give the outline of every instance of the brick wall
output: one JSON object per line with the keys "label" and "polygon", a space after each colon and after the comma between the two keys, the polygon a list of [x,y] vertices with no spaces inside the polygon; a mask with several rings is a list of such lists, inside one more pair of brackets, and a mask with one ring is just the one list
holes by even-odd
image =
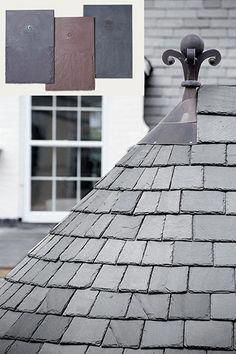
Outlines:
{"label": "brick wall", "polygon": [[163,64],[161,59],[163,51],[170,48],[178,49],[181,40],[187,33],[195,33],[201,36],[205,40],[205,49],[215,48],[221,51],[222,57],[222,63],[217,67],[210,67],[207,63],[203,64],[200,74],[200,80],[202,84],[217,84],[236,85],[236,0],[145,0],[145,54],[150,60],[152,64],[155,68],[147,87],[145,103],[145,119],[150,125],[154,125],[180,101],[182,90],[180,86],[183,76],[182,70],[178,62],[173,67],[168,67]]}

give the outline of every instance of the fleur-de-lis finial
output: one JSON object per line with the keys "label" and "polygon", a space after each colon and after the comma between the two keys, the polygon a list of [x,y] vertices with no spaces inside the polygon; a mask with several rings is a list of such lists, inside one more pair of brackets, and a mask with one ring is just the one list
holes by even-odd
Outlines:
{"label": "fleur-de-lis finial", "polygon": [[166,50],[163,54],[162,59],[165,64],[170,65],[175,64],[175,58],[179,60],[183,66],[184,76],[185,81],[182,82],[182,86],[188,88],[196,88],[202,86],[198,80],[199,71],[202,64],[204,60],[208,59],[210,65],[215,66],[219,64],[221,60],[221,55],[219,51],[215,49],[212,49],[204,51],[204,43],[202,39],[198,35],[194,34],[189,34],[182,39],[180,46],[180,52],[172,49]]}

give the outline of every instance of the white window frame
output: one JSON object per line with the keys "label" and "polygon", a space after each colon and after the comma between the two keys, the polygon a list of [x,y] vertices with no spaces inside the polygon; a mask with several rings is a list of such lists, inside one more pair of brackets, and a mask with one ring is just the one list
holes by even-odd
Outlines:
{"label": "white window frame", "polygon": [[[24,184],[25,188],[24,199],[24,213],[23,220],[27,222],[44,223],[51,223],[58,222],[68,215],[69,212],[59,211],[31,211],[31,180],[48,180],[48,177],[31,177],[31,146],[44,147],[64,147],[87,148],[91,148],[96,147],[101,148],[101,175],[103,170],[103,97],[101,108],[97,107],[81,107],[79,103],[77,107],[56,107],[56,96],[53,96],[53,105],[48,107],[40,106],[31,106],[31,96],[26,96],[23,98],[23,110],[25,118],[25,143],[26,141],[25,150],[25,179]],[[54,126],[56,123],[56,111],[76,111],[80,115],[82,111],[101,111],[102,134],[101,141],[86,141],[64,140],[31,140],[31,133],[32,117],[31,113],[34,108],[38,110],[52,110],[53,114],[52,121]],[[52,180],[81,180],[79,181],[86,180],[86,181],[93,180],[97,180],[100,178],[89,178],[80,176],[80,163],[77,164],[77,177],[52,177]],[[53,188],[52,196],[53,196],[52,200],[55,200],[56,194],[55,188]],[[80,124],[77,124],[77,129],[80,130]],[[78,122],[80,122],[80,116],[78,116]],[[78,136],[80,136],[80,132],[78,130]],[[78,200],[81,198],[77,195]],[[55,158],[55,154],[53,154],[53,158]],[[78,95],[78,100],[81,98]]]}

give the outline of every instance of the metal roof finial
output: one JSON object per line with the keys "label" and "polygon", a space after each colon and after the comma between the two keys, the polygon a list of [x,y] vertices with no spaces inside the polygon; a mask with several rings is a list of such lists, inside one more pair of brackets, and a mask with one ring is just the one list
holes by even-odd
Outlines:
{"label": "metal roof finial", "polygon": [[184,76],[185,81],[182,82],[181,86],[188,88],[196,88],[202,86],[198,80],[199,71],[202,63],[207,59],[208,59],[210,65],[215,66],[219,64],[221,60],[221,55],[219,51],[215,49],[211,49],[204,52],[204,43],[202,39],[198,35],[194,34],[189,34],[184,37],[181,42],[180,47],[180,52],[176,50],[169,49],[164,52],[162,58],[163,62],[168,65],[171,65],[175,63],[175,58],[179,60],[183,66]]}

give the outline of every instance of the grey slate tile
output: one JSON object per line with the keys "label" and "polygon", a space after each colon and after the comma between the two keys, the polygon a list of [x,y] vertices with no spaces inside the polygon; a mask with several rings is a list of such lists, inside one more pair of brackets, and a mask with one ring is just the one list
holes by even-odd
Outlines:
{"label": "grey slate tile", "polygon": [[26,272],[30,270],[33,265],[38,262],[38,259],[34,258],[31,258],[22,268],[18,268],[17,271],[12,274],[10,274],[6,277],[8,278],[15,281],[19,281],[24,274],[26,274]]}
{"label": "grey slate tile", "polygon": [[144,241],[126,241],[124,246],[119,256],[117,263],[120,264],[140,264],[142,260],[144,251],[146,246],[146,242]]}
{"label": "grey slate tile", "polygon": [[144,168],[126,168],[121,174],[110,187],[111,189],[126,190],[132,190],[141,176],[144,171]]}
{"label": "grey slate tile", "polygon": [[48,343],[44,343],[46,344],[43,344],[42,348],[39,353],[40,354],[85,354],[87,349],[87,346],[85,345],[75,345],[77,346],[71,345],[61,345]]}
{"label": "grey slate tile", "polygon": [[140,165],[143,161],[143,160],[148,154],[152,148],[152,145],[139,145],[139,147],[138,149],[127,162],[128,167],[129,166],[136,167],[140,166]]}
{"label": "grey slate tile", "polygon": [[159,293],[181,292],[185,292],[187,289],[187,285],[188,267],[154,267],[149,288],[149,292]]}
{"label": "grey slate tile", "polygon": [[41,245],[37,248],[34,249],[34,251],[31,251],[30,255],[35,257],[40,258],[49,252],[62,238],[61,236],[49,235],[43,244],[44,245]]}
{"label": "grey slate tile", "polygon": [[236,165],[236,144],[228,144],[227,147],[227,164],[231,166],[232,164],[232,166]]}
{"label": "grey slate tile", "polygon": [[46,261],[40,260],[38,262],[33,265],[31,269],[26,272],[20,279],[21,282],[27,283],[31,283],[32,281],[35,277],[38,274],[45,268],[48,263]]}
{"label": "grey slate tile", "polygon": [[[20,263],[7,274],[6,279],[8,279],[12,278],[22,269],[30,262],[34,261],[35,263],[38,261],[27,256],[20,262]],[[0,295],[1,293],[1,287],[0,289]],[[30,265],[29,268],[27,269],[30,269]]]}
{"label": "grey slate tile", "polygon": [[158,168],[146,168],[143,173],[134,187],[135,190],[150,190],[152,189],[152,185],[157,172]]}
{"label": "grey slate tile", "polygon": [[65,332],[71,321],[71,319],[67,317],[48,315],[45,318],[34,333],[32,337],[33,340],[37,341],[41,341],[45,342],[46,341],[54,343],[58,343]]}
{"label": "grey slate tile", "polygon": [[12,286],[12,283],[9,281],[5,279],[4,278],[1,284],[0,291],[0,296],[8,289]]}
{"label": "grey slate tile", "polygon": [[120,292],[121,291],[140,292],[147,292],[149,281],[151,275],[152,267],[148,267],[136,266],[129,265],[127,269],[123,279],[119,287]]}
{"label": "grey slate tile", "polygon": [[117,215],[116,216],[104,233],[103,237],[109,238],[122,239],[126,240],[130,239],[134,239],[136,236],[140,227],[143,218],[144,217],[140,216]]}
{"label": "grey slate tile", "polygon": [[35,287],[26,297],[19,305],[17,309],[18,311],[27,312],[35,312],[39,306],[43,301],[47,294],[49,290],[48,288]]}
{"label": "grey slate tile", "polygon": [[175,213],[179,213],[180,205],[180,191],[165,191],[161,192],[161,195],[157,209],[157,212],[160,213],[171,213],[169,214]]}
{"label": "grey slate tile", "polygon": [[106,241],[106,243],[102,249],[99,253],[96,259],[96,262],[101,263],[111,264],[115,264],[123,247],[126,241],[109,239]]}
{"label": "grey slate tile", "polygon": [[206,115],[209,113],[214,113],[222,115],[225,119],[224,114],[235,114],[235,88],[230,86],[203,85],[199,90],[198,95],[197,112]]}
{"label": "grey slate tile", "polygon": [[149,167],[151,167],[158,153],[161,148],[161,145],[154,145],[146,156],[143,160],[140,166]]}
{"label": "grey slate tile", "polygon": [[151,350],[139,349],[138,350],[134,349],[125,349],[124,354],[163,354],[164,352],[164,350],[159,349],[161,350],[156,349],[155,351],[155,349]]}
{"label": "grey slate tile", "polygon": [[4,315],[0,320],[0,337],[3,337],[7,332],[15,323],[18,320],[22,313],[18,312],[7,311]]}
{"label": "grey slate tile", "polygon": [[13,344],[14,340],[0,339],[0,354],[5,354],[12,344]]}
{"label": "grey slate tile", "polygon": [[50,251],[43,256],[43,259],[51,261],[57,261],[60,257],[60,256],[64,251],[72,242],[74,239],[70,237],[63,237]]}
{"label": "grey slate tile", "polygon": [[142,294],[134,293],[131,300],[127,314],[128,318],[149,320],[163,319],[167,320],[168,309],[169,307],[170,295],[162,294]]}
{"label": "grey slate tile", "polygon": [[173,264],[176,265],[212,265],[213,263],[213,255],[212,244],[209,242],[195,242],[177,241],[175,243],[173,257]]}
{"label": "grey slate tile", "polygon": [[[220,350],[219,351],[217,350],[209,350],[208,349],[207,354],[228,354],[229,352],[229,351],[226,351],[222,350],[224,351]],[[231,354],[236,354],[236,351],[232,350],[230,352]]]}
{"label": "grey slate tile", "polygon": [[95,188],[102,189],[106,189],[110,187],[110,186],[118,177],[123,171],[124,169],[121,167],[114,167],[109,173],[96,184]]}
{"label": "grey slate tile", "polygon": [[6,308],[14,310],[24,299],[32,290],[33,288],[33,286],[28,285],[24,284],[21,288],[16,291],[2,306],[4,308]]}
{"label": "grey slate tile", "polygon": [[181,145],[174,145],[173,148],[171,155],[169,159],[168,164],[175,165],[188,165],[190,160],[190,148],[189,146]]}
{"label": "grey slate tile", "polygon": [[143,193],[135,209],[134,213],[137,214],[145,214],[154,213],[157,208],[160,196],[160,192],[156,192],[148,191],[147,192],[143,192]]}
{"label": "grey slate tile", "polygon": [[16,341],[10,348],[10,349],[8,352],[8,353],[13,354],[37,354],[42,346],[42,344],[38,343],[29,343],[21,341]]}
{"label": "grey slate tile", "polygon": [[133,210],[134,210],[139,199],[141,194],[141,192],[131,191],[125,191],[121,192],[119,197],[112,208],[112,211],[116,213],[119,213],[132,214]]}
{"label": "grey slate tile", "polygon": [[[93,213],[97,212],[101,204],[102,204],[109,198],[112,193],[110,191],[106,190],[96,190],[96,191],[93,196],[89,201],[86,206],[86,207],[83,208],[83,211]],[[90,224],[86,222],[86,228]]]}
{"label": "grey slate tile", "polygon": [[86,354],[123,354],[123,349],[119,348],[109,348],[99,347],[95,347],[89,346],[88,351],[87,350]]}
{"label": "grey slate tile", "polygon": [[83,288],[87,288],[91,286],[101,267],[101,265],[99,264],[82,264],[78,271],[69,283],[70,286],[83,289]]}
{"label": "grey slate tile", "polygon": [[195,292],[204,292],[208,293],[221,292],[229,291],[230,292],[234,291],[235,284],[234,275],[234,270],[229,268],[223,268],[201,267],[194,267],[190,269],[189,282],[189,290]]}
{"label": "grey slate tile", "polygon": [[185,326],[185,345],[188,347],[197,347],[213,348],[217,349],[222,348],[224,349],[231,348],[232,344],[233,332],[233,324],[229,322],[220,321],[186,321]]}
{"label": "grey slate tile", "polygon": [[224,144],[197,144],[199,145],[194,145],[192,146],[191,155],[191,163],[192,165],[196,164],[209,165],[221,165],[225,164],[226,160],[226,145]]}
{"label": "grey slate tile", "polygon": [[211,299],[211,315],[212,319],[227,320],[235,320],[236,318],[236,294],[234,293],[232,294],[212,294]]}
{"label": "grey slate tile", "polygon": [[144,328],[143,336],[141,344],[141,348],[147,348],[178,347],[183,347],[183,321],[170,321],[166,322],[152,321],[146,321]]}
{"label": "grey slate tile", "polygon": [[203,241],[207,240],[212,241],[235,241],[236,233],[236,216],[214,215],[195,215],[193,219],[193,227],[194,239]]}
{"label": "grey slate tile", "polygon": [[102,215],[101,215],[99,219],[90,227],[85,236],[91,238],[100,238],[105,230],[114,218],[114,215],[106,214]]}
{"label": "grey slate tile", "polygon": [[118,199],[120,194],[120,191],[118,190],[116,191],[106,191],[107,195],[107,197],[101,202],[97,205],[96,210],[97,213],[109,213],[112,209],[112,208]]}
{"label": "grey slate tile", "polygon": [[68,248],[66,248],[64,252],[60,255],[60,260],[63,261],[73,261],[76,255],[78,254],[88,241],[88,239],[86,238],[75,238]]}
{"label": "grey slate tile", "polygon": [[83,344],[100,345],[104,336],[106,330],[108,325],[109,321],[104,319],[98,319],[78,318],[74,318],[71,323],[64,335],[61,342],[64,343],[76,343]]}
{"label": "grey slate tile", "polygon": [[[195,349],[197,350],[191,349],[166,349],[165,352],[165,354],[206,354],[206,350],[201,350]],[[215,351],[214,353],[216,354]],[[217,353],[220,354],[222,353]]]}
{"label": "grey slate tile", "polygon": [[112,320],[110,323],[103,342],[103,346],[108,347],[117,347],[134,348],[138,348],[140,343],[143,326],[143,321],[137,320],[132,321],[118,320]]}
{"label": "grey slate tile", "polygon": [[161,239],[164,225],[165,216],[159,215],[146,215],[137,236],[137,239],[144,240],[159,240]]}
{"label": "grey slate tile", "polygon": [[49,280],[56,272],[61,266],[63,264],[60,262],[53,263],[55,262],[53,262],[49,262],[43,269],[40,273],[38,273],[32,281],[32,283],[37,285],[44,286],[46,285]]}
{"label": "grey slate tile", "polygon": [[198,115],[198,121],[197,125],[198,127],[198,142],[204,142],[219,143],[236,142],[235,135],[236,130],[235,123],[235,117],[226,116],[210,115]]}
{"label": "grey slate tile", "polygon": [[22,284],[18,283],[12,283],[10,287],[3,293],[2,294],[0,297],[0,306],[1,306],[13,296],[22,286]]}
{"label": "grey slate tile", "polygon": [[236,266],[236,244],[232,243],[222,243],[218,242],[214,244],[214,265],[217,266]]}
{"label": "grey slate tile", "polygon": [[173,172],[173,167],[160,167],[157,172],[156,176],[152,185],[152,190],[167,190],[170,188],[171,180]]}
{"label": "grey slate tile", "polygon": [[235,183],[236,175],[236,167],[219,167],[207,166],[205,167],[204,180],[204,187],[208,189],[228,190],[227,191],[236,189]]}
{"label": "grey slate tile", "polygon": [[167,165],[173,148],[173,146],[169,145],[171,146],[166,145],[162,145],[160,150],[159,150],[158,154],[155,159],[153,163],[153,166],[163,166]]}
{"label": "grey slate tile", "polygon": [[171,301],[169,315],[169,319],[200,319],[205,320],[210,319],[210,295],[206,294],[197,294],[188,293],[184,294],[171,294]]}
{"label": "grey slate tile", "polygon": [[47,285],[47,286],[58,287],[58,288],[63,287],[67,287],[69,282],[73,277],[77,271],[79,267],[78,264],[70,263],[63,263],[61,267],[59,269],[49,281]]}
{"label": "grey slate tile", "polygon": [[2,315],[6,315],[5,314],[7,311],[8,310],[0,309],[0,319],[4,316]]}
{"label": "grey slate tile", "polygon": [[53,239],[54,239],[55,235],[54,234],[50,234],[48,235],[29,251],[28,255],[32,256],[30,257],[35,257],[37,253],[38,252],[50,241]]}
{"label": "grey slate tile", "polygon": [[173,189],[202,189],[203,187],[203,168],[200,166],[176,166],[174,172],[172,180],[171,187]]}
{"label": "grey slate tile", "polygon": [[50,314],[61,315],[69,302],[71,298],[74,293],[74,290],[70,289],[63,289],[54,288],[50,289],[41,305],[40,306],[37,311],[37,313]]}
{"label": "grey slate tile", "polygon": [[[89,195],[82,199],[73,209],[74,210],[78,212],[87,210],[88,207],[93,203],[97,204],[98,199],[99,200],[101,200],[102,197],[105,198],[107,193],[105,191],[94,189],[89,194]],[[75,224],[74,227],[70,230],[73,230],[76,226]],[[82,216],[83,217],[84,217],[83,213]]]}
{"label": "grey slate tile", "polygon": [[[80,224],[86,216],[86,214],[82,213],[75,212],[76,216],[63,230],[62,234],[65,235],[70,235],[71,232],[80,225]],[[95,192],[94,193],[95,195]]]}
{"label": "grey slate tile", "polygon": [[142,262],[142,264],[147,265],[170,265],[172,262],[173,244],[174,246],[173,242],[166,242],[148,241],[144,256]]}
{"label": "grey slate tile", "polygon": [[116,318],[124,318],[130,301],[131,295],[132,294],[123,293],[101,292],[100,292],[94,304],[90,313],[90,317],[99,318],[107,318],[111,319]]}
{"label": "grey slate tile", "polygon": [[181,201],[181,211],[188,213],[209,213],[207,214],[219,213],[223,214],[225,209],[225,195],[223,192],[215,191],[183,191]]}
{"label": "grey slate tile", "polygon": [[99,273],[94,282],[92,288],[94,288],[92,289],[117,291],[118,287],[120,283],[126,268],[125,266],[121,266],[103,265]]}
{"label": "grey slate tile", "polygon": [[126,164],[131,157],[137,152],[139,151],[140,147],[139,145],[135,145],[129,148],[127,153],[118,161],[116,165],[126,165]]}
{"label": "grey slate tile", "polygon": [[90,239],[82,249],[74,258],[73,260],[77,262],[93,262],[104,245],[106,241],[107,240],[101,239]]}
{"label": "grey slate tile", "polygon": [[226,195],[226,214],[232,215],[236,215],[236,192],[227,192]]}
{"label": "grey slate tile", "polygon": [[98,294],[98,292],[96,291],[92,291],[87,289],[85,290],[77,290],[71,299],[67,307],[64,312],[64,315],[75,316],[86,316],[90,311],[93,305]]}
{"label": "grey slate tile", "polygon": [[9,338],[21,339],[28,340],[32,337],[32,335],[44,318],[44,316],[42,315],[23,313],[21,317],[17,320],[7,332],[6,335]]}
{"label": "grey slate tile", "polygon": [[83,219],[79,226],[72,231],[70,235],[72,236],[79,237],[83,237],[91,226],[92,225],[96,222],[99,217],[99,215],[91,213],[92,214],[87,214]]}
{"label": "grey slate tile", "polygon": [[61,222],[57,224],[52,228],[50,232],[53,234],[60,234],[63,229],[75,218],[77,214],[74,212],[72,212],[64,218]]}

